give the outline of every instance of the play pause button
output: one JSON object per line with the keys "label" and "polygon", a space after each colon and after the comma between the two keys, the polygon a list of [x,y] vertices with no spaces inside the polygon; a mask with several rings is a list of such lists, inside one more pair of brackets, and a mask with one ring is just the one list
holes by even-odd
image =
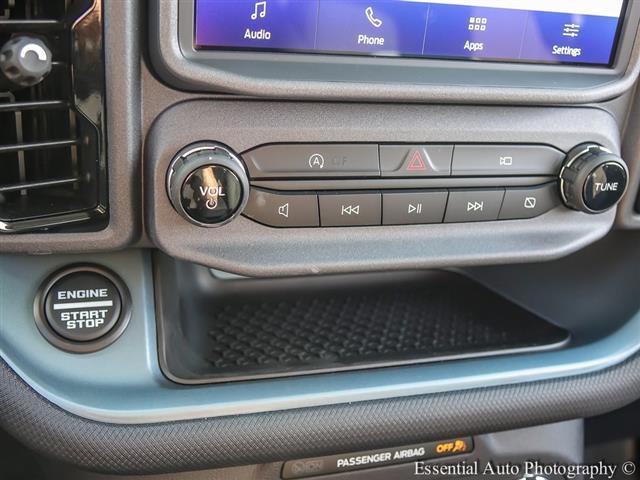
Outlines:
{"label": "play pause button", "polygon": [[415,205],[411,203],[409,203],[408,208],[408,214],[412,214],[413,213],[417,214],[421,214],[423,206],[423,204],[421,203],[416,203]]}
{"label": "play pause button", "polygon": [[383,225],[396,225],[419,224],[439,223],[443,220],[448,194],[446,191],[432,191],[428,192],[388,193],[383,193]]}

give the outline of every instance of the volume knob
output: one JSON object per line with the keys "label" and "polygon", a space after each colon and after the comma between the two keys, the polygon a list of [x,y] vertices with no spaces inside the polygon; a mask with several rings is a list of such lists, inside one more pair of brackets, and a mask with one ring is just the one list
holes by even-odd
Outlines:
{"label": "volume knob", "polygon": [[623,196],[627,188],[629,174],[627,165],[622,158],[601,146],[596,144],[583,144],[570,151],[567,160],[560,173],[560,184],[561,194],[564,202],[569,208],[591,214],[602,213],[616,206]]}
{"label": "volume knob", "polygon": [[206,142],[193,145],[179,152],[171,163],[167,177],[167,188],[169,197],[174,208],[180,215],[195,225],[207,227],[221,226],[229,222],[239,215],[248,201],[249,183],[244,164],[229,148],[215,143]]}

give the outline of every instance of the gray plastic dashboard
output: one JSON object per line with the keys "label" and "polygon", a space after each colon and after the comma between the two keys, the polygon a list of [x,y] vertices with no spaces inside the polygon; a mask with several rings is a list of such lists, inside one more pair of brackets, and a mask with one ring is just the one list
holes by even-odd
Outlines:
{"label": "gray plastic dashboard", "polygon": [[533,220],[480,223],[384,227],[322,228],[292,228],[285,231],[264,226],[242,217],[218,228],[206,229],[189,223],[174,211],[166,194],[166,173],[172,159],[184,146],[205,140],[221,142],[240,153],[263,143],[295,142],[502,143],[549,144],[564,152],[584,142],[596,142],[616,152],[620,149],[618,127],[612,114],[598,108],[457,107],[405,105],[378,105],[244,101],[213,101],[199,100],[177,104],[164,111],[154,123],[146,143],[145,172],[149,183],[146,192],[147,230],[154,243],[171,256],[234,273],[261,276],[436,267],[547,260],[568,254],[602,237],[610,230],[615,216],[613,212],[597,215],[586,215],[561,207]]}
{"label": "gray plastic dashboard", "polygon": [[[168,381],[158,369],[150,257],[146,252],[128,252],[94,256],[93,261],[114,270],[130,287],[133,300],[131,324],[117,342],[102,351],[81,356],[60,351],[46,342],[24,313],[33,307],[33,298],[41,279],[57,268],[78,261],[77,255],[44,258],[3,256],[0,260],[0,353],[4,361],[0,365],[0,417],[3,427],[34,449],[87,468],[120,473],[149,473],[274,461],[411,442],[518,427],[592,415],[623,405],[637,398],[640,321],[638,313],[611,319],[613,331],[596,340],[579,342],[560,350],[347,373],[202,386],[181,386]],[[637,288],[622,290],[634,273],[633,263],[622,271],[618,256],[614,255],[584,296],[596,300],[601,281],[614,290],[627,292],[618,300],[637,313]],[[606,251],[625,252],[638,236],[622,237],[601,246]],[[569,261],[546,273],[569,280],[575,272]],[[552,295],[557,286],[542,280],[542,295]],[[546,305],[548,315],[563,311],[563,302]],[[583,314],[562,321],[586,326]],[[591,263],[592,257],[578,257],[574,261]],[[488,280],[491,272],[477,272]],[[282,425],[275,433],[271,427]]]}
{"label": "gray plastic dashboard", "polygon": [[107,111],[106,115],[110,218],[108,227],[98,232],[49,234],[45,233],[31,233],[23,235],[3,235],[0,241],[0,252],[17,252],[43,255],[64,252],[91,252],[121,249],[131,245],[141,237],[142,219],[139,207],[141,196],[140,178],[134,173],[139,169],[139,152],[141,120],[140,70],[139,57],[141,47],[138,33],[141,17],[139,2],[106,2],[103,6],[105,27],[105,58],[107,79],[105,83]]}
{"label": "gray plastic dashboard", "polygon": [[[640,326],[637,311],[601,313],[594,323],[608,326],[588,341],[557,351],[297,379],[190,387],[176,385],[163,376],[158,365],[151,257],[143,248],[89,255],[0,256],[0,416],[3,427],[35,449],[88,468],[116,472],[155,472],[264,462],[379,446],[379,437],[390,444],[521,426],[598,414],[637,399]],[[27,235],[2,239],[1,251],[43,253],[107,250],[135,245],[157,246],[172,256],[245,274],[279,275],[548,261],[577,251],[607,235],[614,224],[615,212],[593,217],[559,208],[536,220],[501,223],[399,227],[384,231],[371,228],[275,231],[244,218],[219,229],[202,230],[181,219],[169,205],[164,188],[168,162],[184,145],[201,140],[220,140],[240,152],[269,141],[503,142],[551,144],[564,151],[591,140],[625,155],[638,179],[636,113],[632,118],[622,147],[620,135],[639,68],[635,28],[627,27],[622,57],[612,74],[522,67],[501,84],[485,85],[499,70],[488,67],[479,85],[443,85],[447,72],[430,84],[389,85],[357,82],[275,81],[192,62],[184,56],[175,30],[188,0],[156,0],[148,13],[141,2],[106,2],[110,190],[113,222],[107,231],[83,235]],[[134,303],[132,321],[120,340],[103,351],[80,357],[57,350],[40,336],[32,320],[33,297],[41,280],[58,267],[79,261],[97,262],[116,271],[130,286]],[[603,243],[613,260],[610,295],[637,283],[637,256],[624,256],[638,244],[634,236],[624,243]],[[546,279],[519,265],[508,273],[498,271],[489,283],[516,288],[521,274],[547,285]],[[561,309],[567,299],[551,288],[533,287],[548,310]],[[142,58],[145,15],[151,14],[151,49],[156,72]],[[557,270],[581,273],[592,257],[569,257]],[[629,198],[618,213],[638,227],[634,198]],[[573,326],[584,324],[588,306],[565,320]],[[620,106],[594,104],[623,95]],[[242,93],[254,99],[212,94],[221,91]],[[598,288],[583,294],[598,303]],[[563,77],[557,89],[542,84]],[[322,98],[322,103],[284,101]],[[288,425],[274,434],[273,424]],[[475,66],[459,66],[472,74]],[[640,8],[634,1],[632,15]]]}

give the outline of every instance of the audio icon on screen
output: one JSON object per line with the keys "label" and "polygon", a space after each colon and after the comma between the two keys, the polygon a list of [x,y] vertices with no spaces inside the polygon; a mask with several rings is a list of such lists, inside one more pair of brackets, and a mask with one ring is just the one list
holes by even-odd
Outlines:
{"label": "audio icon on screen", "polygon": [[256,21],[258,17],[263,18],[265,18],[267,13],[267,1],[259,1],[261,2],[256,2],[254,6],[254,11],[251,15],[251,19]]}

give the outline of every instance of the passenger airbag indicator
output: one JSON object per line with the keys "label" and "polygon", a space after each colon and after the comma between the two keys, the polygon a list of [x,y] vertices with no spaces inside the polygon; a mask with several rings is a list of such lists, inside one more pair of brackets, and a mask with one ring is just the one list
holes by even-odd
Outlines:
{"label": "passenger airbag indicator", "polygon": [[287,480],[365,469],[412,462],[422,460],[428,460],[469,453],[473,450],[473,440],[469,437],[436,442],[432,442],[388,449],[384,449],[339,455],[311,458],[286,462],[283,467],[282,478]]}

